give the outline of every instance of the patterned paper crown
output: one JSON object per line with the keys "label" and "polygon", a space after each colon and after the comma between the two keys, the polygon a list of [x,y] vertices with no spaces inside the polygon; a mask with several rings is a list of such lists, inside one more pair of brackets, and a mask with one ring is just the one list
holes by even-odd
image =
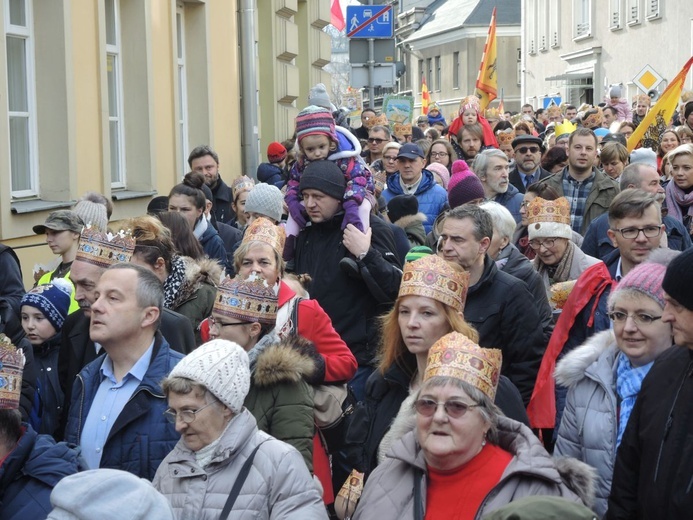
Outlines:
{"label": "patterned paper crown", "polygon": [[232,191],[232,195],[234,202],[241,193],[245,192],[249,192],[255,185],[255,181],[249,177],[244,175],[233,180],[231,185]]}
{"label": "patterned paper crown", "polygon": [[465,110],[472,108],[479,112],[480,110],[480,100],[477,96],[473,95],[469,95],[464,98],[460,101],[459,115],[462,115]]}
{"label": "patterned paper crown", "polygon": [[372,173],[372,177],[374,182],[374,186],[377,193],[381,193],[386,187],[387,177],[387,173],[384,169],[380,170],[371,167]]}
{"label": "patterned paper crown", "polygon": [[[645,94],[641,94],[636,96],[636,103],[638,104],[642,103],[648,105],[646,106],[650,106],[651,102],[651,98],[647,95]],[[683,94],[682,96],[682,100],[685,104],[685,102],[683,99]]]}
{"label": "patterned paper crown", "polygon": [[0,409],[18,409],[19,405],[22,383],[23,370],[25,362],[25,358],[23,352],[15,347],[9,338],[4,334],[0,334]]}
{"label": "patterned paper crown", "polygon": [[551,117],[561,116],[563,115],[560,107],[556,105],[552,105],[548,107],[547,106],[546,113],[548,117]]}
{"label": "patterned paper crown", "polygon": [[457,271],[446,261],[435,255],[430,255],[405,264],[398,297],[413,295],[429,297],[453,308],[459,312],[463,310],[469,283],[469,273],[464,271]]}
{"label": "patterned paper crown", "polygon": [[99,267],[106,268],[118,263],[125,263],[130,262],[136,244],[135,240],[129,233],[122,230],[114,234],[110,232],[105,233],[87,226],[83,230],[80,238],[77,252],[76,259]]}
{"label": "patterned paper crown", "polygon": [[271,325],[276,322],[278,306],[278,297],[264,278],[251,275],[247,279],[237,276],[233,279],[225,279],[218,288],[213,310],[225,316],[227,316],[246,322],[256,322]]}
{"label": "patterned paper crown", "polygon": [[495,107],[489,107],[491,108],[487,108],[484,112],[484,115],[487,120],[494,120],[499,118],[500,117],[500,113],[499,108]]}
{"label": "patterned paper crown", "polygon": [[389,127],[389,122],[385,113],[375,117],[370,118],[366,123],[366,128],[370,129],[375,126],[384,126]]}
{"label": "patterned paper crown", "polygon": [[591,129],[601,126],[603,121],[603,115],[602,111],[600,107],[594,107],[594,108],[587,110],[582,118],[582,122],[584,126]]}
{"label": "patterned paper crown", "polygon": [[464,335],[453,331],[439,339],[431,348],[428,354],[426,370],[423,377],[423,381],[437,376],[452,377],[466,382],[479,390],[494,401],[502,364],[502,354],[500,349],[490,349],[480,347]]}
{"label": "patterned paper crown", "polygon": [[516,133],[511,129],[507,129],[503,130],[499,130],[496,134],[497,140],[499,145],[512,145],[513,140],[516,138]]}
{"label": "patterned paper crown", "polygon": [[568,120],[564,119],[562,123],[556,125],[555,130],[555,134],[557,139],[567,136],[573,133],[577,129],[577,124],[572,123]]}
{"label": "patterned paper crown", "polygon": [[570,204],[564,196],[552,201],[546,200],[540,197],[537,197],[529,203],[527,215],[528,221],[528,229],[529,239],[540,238],[572,238]]}
{"label": "patterned paper crown", "polygon": [[242,243],[257,241],[263,242],[268,244],[281,256],[283,253],[286,237],[284,227],[272,223],[269,219],[262,217],[258,217],[248,226],[242,239]]}
{"label": "patterned paper crown", "polygon": [[401,139],[405,136],[412,136],[412,124],[408,123],[395,123],[393,129],[394,135]]}

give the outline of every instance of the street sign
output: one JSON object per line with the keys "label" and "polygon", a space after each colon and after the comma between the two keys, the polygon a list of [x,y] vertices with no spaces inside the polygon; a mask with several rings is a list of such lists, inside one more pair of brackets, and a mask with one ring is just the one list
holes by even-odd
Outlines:
{"label": "street sign", "polygon": [[665,79],[650,66],[646,65],[633,79],[634,84],[644,92],[646,93],[655,88]]}
{"label": "street sign", "polygon": [[[376,39],[374,42],[374,63],[395,63],[395,39]],[[349,42],[349,60],[352,64],[368,62],[368,48],[369,42],[364,39],[351,39]]]}
{"label": "street sign", "polygon": [[555,96],[553,97],[547,97],[543,98],[543,108],[545,109],[552,105],[559,106],[562,100],[560,96]]}
{"label": "street sign", "polygon": [[352,64],[351,71],[350,86],[354,88],[372,87],[393,88],[396,83],[396,72],[394,64],[378,64],[374,69],[373,85],[369,85],[369,69],[367,64]]}
{"label": "street sign", "polygon": [[394,25],[392,5],[349,5],[347,8],[347,36],[350,38],[393,38],[394,34]]}

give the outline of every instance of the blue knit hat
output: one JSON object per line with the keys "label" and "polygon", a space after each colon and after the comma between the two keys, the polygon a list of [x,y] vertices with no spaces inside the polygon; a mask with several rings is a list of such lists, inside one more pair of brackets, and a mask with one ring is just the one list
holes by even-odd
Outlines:
{"label": "blue knit hat", "polygon": [[56,331],[60,331],[68,314],[71,301],[71,295],[73,288],[72,284],[67,280],[60,278],[56,278],[50,284],[40,285],[34,288],[29,292],[25,294],[21,301],[20,305],[33,307],[41,311],[55,329]]}
{"label": "blue knit hat", "polygon": [[295,121],[297,140],[299,143],[305,137],[311,135],[325,135],[334,142],[338,142],[338,138],[336,132],[334,119],[330,111],[324,108],[314,105],[310,105],[302,110],[297,116]]}

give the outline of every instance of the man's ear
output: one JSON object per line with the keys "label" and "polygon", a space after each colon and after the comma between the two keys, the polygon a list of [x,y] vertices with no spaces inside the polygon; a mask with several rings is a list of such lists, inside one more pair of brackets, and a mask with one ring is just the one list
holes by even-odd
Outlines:
{"label": "man's ear", "polygon": [[481,254],[485,254],[490,246],[491,240],[489,237],[485,237],[480,241],[479,250]]}
{"label": "man's ear", "polygon": [[618,248],[618,245],[615,239],[616,235],[616,233],[611,229],[607,229],[607,235],[611,241],[612,245],[616,248]]}
{"label": "man's ear", "polygon": [[148,327],[156,323],[159,317],[161,312],[158,307],[151,306],[144,309],[144,313],[141,324],[142,328]]}
{"label": "man's ear", "polygon": [[260,323],[255,322],[251,324],[250,329],[250,336],[253,338],[259,336],[262,330],[262,327]]}

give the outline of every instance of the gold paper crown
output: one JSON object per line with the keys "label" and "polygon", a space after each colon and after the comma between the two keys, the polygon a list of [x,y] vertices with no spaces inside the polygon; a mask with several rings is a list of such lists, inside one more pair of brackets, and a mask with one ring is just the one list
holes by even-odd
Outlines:
{"label": "gold paper crown", "polygon": [[[636,103],[638,103],[643,102],[641,103],[646,104],[649,106],[651,103],[651,98],[645,94],[641,94],[636,96]],[[687,101],[683,100],[683,95],[682,94],[682,100],[684,103]]]}
{"label": "gold paper crown", "polygon": [[572,234],[570,212],[570,204],[564,196],[552,201],[546,200],[540,197],[537,197],[530,202],[527,209],[528,227],[528,234],[530,240],[537,238],[561,238],[572,239]]}
{"label": "gold paper crown", "polygon": [[380,114],[382,115],[370,118],[367,122],[365,127],[369,129],[375,126],[389,126],[389,122],[385,114]]}
{"label": "gold paper crown", "polygon": [[498,119],[500,115],[500,110],[496,107],[489,107],[491,108],[487,108],[484,112],[484,115],[487,120],[496,119]]}
{"label": "gold paper crown", "polygon": [[254,180],[245,175],[237,178],[232,181],[232,195],[235,204],[235,202],[240,193],[252,190],[255,185]]}
{"label": "gold paper crown", "polygon": [[464,335],[453,331],[439,339],[431,348],[428,354],[427,363],[423,378],[423,382],[437,376],[452,377],[466,382],[479,390],[494,401],[502,364],[502,354],[500,349],[490,349],[480,347]]}
{"label": "gold paper crown", "polygon": [[135,239],[129,233],[122,230],[114,234],[110,232],[105,233],[87,226],[83,230],[79,242],[78,249],[76,255],[76,259],[99,267],[106,268],[118,263],[125,263],[130,262],[136,243]]}
{"label": "gold paper crown", "polygon": [[381,192],[385,190],[387,179],[387,173],[384,169],[380,170],[376,169],[372,169],[372,176],[374,183],[374,187]]}
{"label": "gold paper crown", "polygon": [[549,291],[550,295],[549,302],[553,310],[562,310],[577,280],[570,281],[556,283],[550,286]]}
{"label": "gold paper crown", "polygon": [[563,115],[560,107],[556,105],[552,105],[548,107],[547,106],[546,113],[548,117],[559,116]]}
{"label": "gold paper crown", "polygon": [[555,127],[555,132],[556,138],[561,138],[559,137],[572,134],[577,128],[577,124],[573,123],[566,119],[564,119],[562,123],[557,124]]}
{"label": "gold paper crown", "polygon": [[505,144],[511,145],[513,140],[517,137],[513,129],[507,129],[505,130],[499,130],[496,135],[499,146]]}
{"label": "gold paper crown", "polygon": [[23,371],[25,360],[23,352],[15,347],[9,338],[4,334],[0,334],[0,409],[18,409],[19,405],[21,392]]}
{"label": "gold paper crown", "polygon": [[429,297],[453,308],[459,312],[463,310],[469,283],[469,273],[465,271],[457,271],[446,261],[435,255],[428,255],[417,260],[405,264],[398,297],[413,295]]}
{"label": "gold paper crown", "polygon": [[[686,103],[692,100],[693,100],[693,91],[688,90],[684,90],[681,94],[681,102],[685,104]],[[643,95],[643,96],[648,98],[650,100],[649,96]]]}
{"label": "gold paper crown", "polygon": [[469,95],[461,100],[460,104],[459,115],[461,115],[466,109],[470,108],[474,108],[478,113],[480,110],[480,100],[477,96],[473,95]]}
{"label": "gold paper crown", "polygon": [[286,236],[284,228],[281,226],[273,224],[270,220],[264,217],[258,217],[247,227],[241,243],[246,243],[252,241],[259,241],[269,244],[281,256],[283,253]]}
{"label": "gold paper crown", "polygon": [[596,107],[587,111],[584,116],[582,120],[584,126],[588,128],[592,128],[601,126],[603,119],[603,115],[602,111],[600,107]]}
{"label": "gold paper crown", "polygon": [[273,290],[263,278],[252,275],[247,279],[237,276],[233,279],[224,279],[218,289],[213,309],[222,315],[235,318],[245,322],[255,322],[272,325],[276,322],[278,306],[278,297]]}
{"label": "gold paper crown", "polygon": [[412,136],[412,125],[409,123],[395,123],[393,129],[393,134],[399,138],[406,136]]}

